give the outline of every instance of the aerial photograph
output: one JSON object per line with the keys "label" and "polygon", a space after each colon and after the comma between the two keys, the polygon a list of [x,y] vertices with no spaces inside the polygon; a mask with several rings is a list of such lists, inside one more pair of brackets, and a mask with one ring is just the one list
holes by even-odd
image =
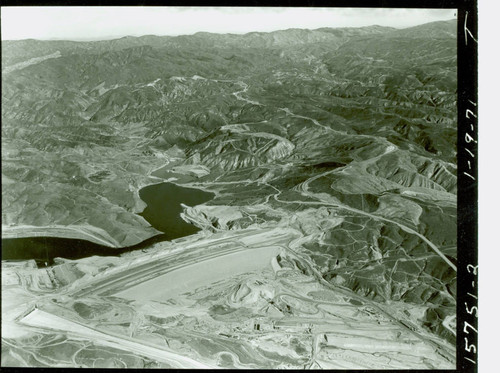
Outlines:
{"label": "aerial photograph", "polygon": [[361,370],[456,369],[457,243],[457,9],[213,7],[1,7],[2,94],[1,157],[2,188],[1,367],[309,369]]}

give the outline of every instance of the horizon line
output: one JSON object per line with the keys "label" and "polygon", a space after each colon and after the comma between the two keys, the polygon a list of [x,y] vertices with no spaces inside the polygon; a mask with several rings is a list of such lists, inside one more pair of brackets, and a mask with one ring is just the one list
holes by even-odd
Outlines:
{"label": "horizon line", "polygon": [[456,17],[450,19],[427,22],[407,27],[402,27],[384,26],[377,24],[362,26],[354,26],[332,27],[325,26],[313,29],[309,28],[293,27],[282,29],[278,29],[270,31],[258,31],[236,32],[225,32],[225,33],[205,31],[201,30],[190,34],[160,34],[122,35],[114,35],[104,36],[100,38],[51,38],[43,39],[31,38],[9,39],[0,39],[2,42],[9,41],[26,41],[30,40],[37,41],[59,41],[82,42],[88,42],[111,41],[126,38],[138,38],[150,36],[159,37],[172,37],[172,38],[184,36],[193,36],[200,33],[203,33],[215,35],[240,35],[242,36],[254,33],[268,34],[275,32],[293,30],[300,30],[315,31],[323,29],[347,29],[351,28],[358,29],[374,27],[379,27],[396,30],[401,30],[408,29],[434,23],[457,21]]}

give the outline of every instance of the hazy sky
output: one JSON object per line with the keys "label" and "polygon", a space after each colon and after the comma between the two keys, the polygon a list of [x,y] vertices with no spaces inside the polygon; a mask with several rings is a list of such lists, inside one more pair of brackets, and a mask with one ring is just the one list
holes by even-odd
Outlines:
{"label": "hazy sky", "polygon": [[192,34],[199,31],[219,33],[244,33],[254,31],[270,31],[290,28],[351,27],[369,26],[374,24],[402,28],[439,20],[445,20],[456,18],[456,11],[452,9],[403,9],[369,8],[250,8],[229,7],[224,8],[204,7],[1,7],[1,31],[3,40],[34,38],[42,39],[91,40],[127,36],[137,36],[150,34],[161,35],[175,35]]}

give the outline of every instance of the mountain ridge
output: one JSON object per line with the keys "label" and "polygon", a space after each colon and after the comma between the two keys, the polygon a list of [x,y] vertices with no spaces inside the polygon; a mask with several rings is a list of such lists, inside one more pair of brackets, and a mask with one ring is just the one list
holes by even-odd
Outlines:
{"label": "mountain ridge", "polygon": [[[274,47],[287,46],[329,41],[338,43],[338,38],[352,37],[357,35],[378,33],[382,34],[401,31],[390,27],[374,25],[357,28],[352,27],[307,29],[290,29],[267,32],[251,32],[243,34],[227,34],[200,32],[191,35],[165,36],[154,35],[132,36],[125,36],[115,39],[88,41],[54,40],[25,39],[21,40],[2,40],[2,69],[23,60],[53,53],[58,50],[63,54],[92,52],[99,53],[106,50],[127,48],[136,45],[149,45],[159,48],[167,46],[178,46],[183,43],[196,44],[209,41],[215,45],[225,42],[227,47],[236,45],[250,47]],[[449,23],[453,21],[438,21],[416,26],[424,29],[430,27],[439,33],[439,27],[449,28]],[[310,36],[308,40],[302,40],[306,35]],[[284,37],[292,33],[294,37]]]}

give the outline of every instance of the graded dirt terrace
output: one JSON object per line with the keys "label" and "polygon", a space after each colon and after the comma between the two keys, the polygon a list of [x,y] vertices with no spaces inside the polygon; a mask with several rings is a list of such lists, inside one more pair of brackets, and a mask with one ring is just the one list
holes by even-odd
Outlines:
{"label": "graded dirt terrace", "polygon": [[[199,240],[186,240],[162,249],[163,242],[156,249],[134,255],[98,273],[86,275],[48,294],[44,291],[27,301],[25,292],[21,303],[13,298],[5,297],[2,305],[5,330],[13,330],[12,323],[29,335],[40,332],[47,335],[64,333],[67,345],[79,345],[82,338],[121,358],[123,353],[131,353],[137,359],[151,359],[161,362],[166,367],[189,368],[224,367],[253,368],[323,368],[390,369],[422,366],[423,362],[433,367],[450,368],[452,363],[444,356],[452,351],[451,346],[435,344],[424,330],[415,332],[386,316],[369,302],[346,289],[322,286],[307,268],[312,263],[295,250],[304,237],[290,228],[228,232]],[[37,346],[37,342],[17,347],[13,338],[5,341],[21,351],[36,351],[41,347],[49,355],[56,352],[56,348]],[[10,268],[4,269],[2,283],[13,288]],[[112,264],[113,258],[87,258],[87,266],[108,260]],[[49,269],[37,269],[30,273],[34,279]],[[67,262],[66,276],[75,270]],[[77,352],[73,359],[80,360]],[[373,360],[374,354],[381,357]]]}
{"label": "graded dirt terrace", "polygon": [[180,294],[192,291],[203,286],[210,286],[211,283],[239,274],[261,269],[271,265],[271,259],[275,257],[281,250],[279,246],[248,249],[241,247],[235,247],[234,252],[224,253],[217,253],[215,257],[206,259],[203,255],[196,259],[194,263],[185,263],[183,267],[174,269],[168,273],[147,281],[142,281],[137,285],[115,293],[114,296],[140,301],[147,300],[165,301],[171,298],[175,298]]}

